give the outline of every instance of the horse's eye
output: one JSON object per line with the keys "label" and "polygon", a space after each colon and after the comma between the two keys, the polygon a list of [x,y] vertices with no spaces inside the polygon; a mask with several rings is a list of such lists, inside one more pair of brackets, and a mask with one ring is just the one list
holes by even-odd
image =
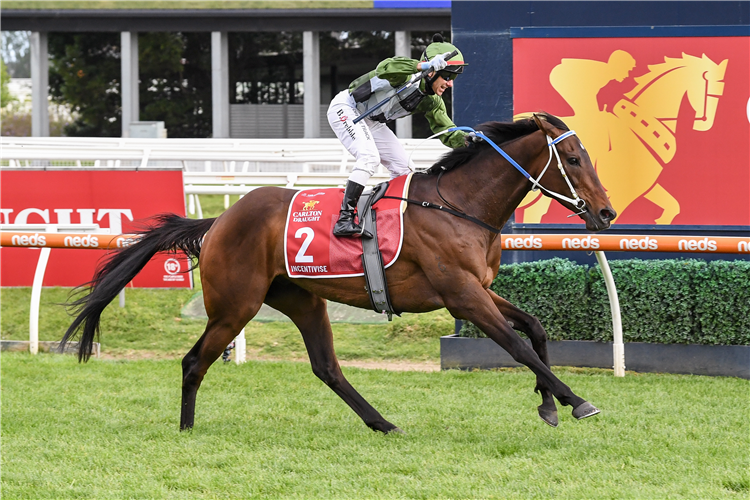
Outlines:
{"label": "horse's eye", "polygon": [[567,162],[572,166],[578,166],[579,164],[579,162],[578,158],[575,157],[571,157],[567,159]]}

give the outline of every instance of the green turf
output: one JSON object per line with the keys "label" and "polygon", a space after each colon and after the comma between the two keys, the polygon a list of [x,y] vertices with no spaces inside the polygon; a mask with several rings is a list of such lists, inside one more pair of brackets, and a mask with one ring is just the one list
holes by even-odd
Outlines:
{"label": "green turf", "polygon": [[116,362],[95,360],[80,366],[72,357],[43,354],[34,357],[22,353],[2,355],[2,498],[54,498],[519,498],[746,499],[750,493],[748,451],[750,444],[748,381],[729,378],[647,374],[616,378],[604,370],[558,370],[565,383],[603,409],[600,415],[578,422],[562,407],[560,428],[551,429],[537,418],[533,376],[527,370],[422,373],[343,369],[351,382],[385,417],[405,430],[407,434],[385,436],[371,432],[337,396],[314,377],[305,363],[252,362],[240,365],[218,363],[211,368],[199,393],[195,430],[178,433],[180,364],[177,360]]}
{"label": "green turf", "polygon": [[[407,434],[384,436],[371,432],[339,398],[312,374],[308,363],[252,361],[242,365],[216,363],[207,374],[198,397],[195,430],[178,433],[181,370],[179,360],[202,332],[205,322],[182,317],[181,311],[198,290],[126,290],[126,308],[111,303],[103,317],[102,351],[119,359],[78,364],[71,355],[4,353],[0,359],[2,410],[0,452],[2,498],[347,498],[510,498],[747,499],[750,494],[750,422],[750,382],[741,379],[628,373],[625,378],[615,378],[609,370],[555,369],[563,381],[602,409],[601,414],[578,423],[567,408],[561,408],[561,427],[550,429],[537,418],[533,375],[526,369],[477,372],[391,372],[343,368],[345,375],[367,400]],[[439,336],[453,332],[453,320],[444,310],[424,315],[406,315],[387,324],[333,324],[339,359],[439,361]],[[305,359],[301,336],[288,322],[250,323],[247,327],[248,350],[262,357]],[[3,339],[28,339],[29,288],[0,289],[0,327]],[[48,288],[42,291],[41,340],[58,340],[71,321],[60,306],[70,289]],[[222,213],[223,197],[201,197],[206,217]],[[148,356],[165,359],[127,361]]]}
{"label": "green turf", "polygon": [[67,9],[98,9],[102,10],[121,9],[161,9],[172,10],[195,9],[318,9],[374,8],[372,0],[241,0],[179,0],[48,0],[3,0],[2,9],[29,9],[36,10]]}
{"label": "green turf", "polygon": [[[217,217],[223,213],[226,209],[225,207],[230,207],[241,198],[237,195],[203,195],[195,197],[197,198],[203,213],[203,218],[208,218]],[[193,218],[197,218],[197,203],[195,214],[188,214],[188,217]],[[189,197],[186,196],[186,206],[189,206]]]}
{"label": "green turf", "polygon": [[[116,356],[148,354],[157,357],[172,357],[184,355],[202,334],[207,320],[183,314],[186,307],[201,289],[198,269],[194,275],[195,289],[145,289],[127,288],[125,292],[126,302],[125,308],[120,308],[116,298],[104,311],[101,324],[101,345],[103,354]],[[336,351],[340,359],[439,361],[439,336],[454,333],[454,320],[445,309],[426,314],[406,314],[390,323],[364,324],[333,323],[333,328]],[[247,347],[254,356],[282,358],[306,358],[306,353],[300,334],[291,323],[279,322],[264,323],[253,321],[246,326]],[[0,289],[0,332],[3,340],[28,340],[30,288],[6,288]],[[72,320],[60,304],[67,302],[71,289],[62,287],[43,288],[40,304],[39,340],[59,342]],[[206,218],[219,216],[224,210],[224,195],[200,196],[200,202]],[[230,196],[230,205],[238,202],[239,196]]]}
{"label": "green turf", "polygon": [[[120,308],[117,299],[106,308],[102,316],[100,341],[102,353],[116,356],[131,355],[140,356],[171,357],[184,355],[202,334],[206,324],[205,319],[192,319],[181,316],[181,311],[196,292],[188,289],[126,289],[126,308]],[[332,325],[337,355],[342,359],[439,361],[439,337],[453,333],[454,321],[445,309],[426,314],[406,314],[390,323],[374,324],[358,324],[336,323]],[[305,358],[306,354],[301,336],[294,325],[288,322],[264,323],[253,321],[246,326],[247,347],[256,357]],[[3,340],[28,340],[30,288],[1,288],[0,293],[0,329]],[[51,287],[43,289],[40,308],[39,341],[59,341],[70,324],[72,319],[60,304],[66,302],[70,288]]]}

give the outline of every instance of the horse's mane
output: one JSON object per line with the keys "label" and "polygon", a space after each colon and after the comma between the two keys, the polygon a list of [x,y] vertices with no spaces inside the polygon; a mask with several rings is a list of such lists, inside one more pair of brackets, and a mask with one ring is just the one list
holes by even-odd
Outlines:
{"label": "horse's mane", "polygon": [[[496,144],[500,145],[530,134],[539,129],[532,116],[511,122],[486,122],[476,126],[475,130],[482,132]],[[432,166],[423,173],[432,175],[461,166],[474,158],[481,152],[491,147],[485,140],[468,146],[455,149],[445,154]],[[540,112],[535,114],[557,128],[565,131],[570,130],[561,119],[547,113]]]}
{"label": "horse's mane", "polygon": [[664,62],[648,65],[648,72],[644,74],[634,78],[637,84],[632,90],[625,94],[627,98],[632,98],[636,95],[653,81],[659,77],[672,70],[683,67],[688,67],[692,66],[698,70],[705,71],[707,65],[719,66],[711,61],[704,53],[703,57],[698,57],[683,53],[681,58],[664,57]]}

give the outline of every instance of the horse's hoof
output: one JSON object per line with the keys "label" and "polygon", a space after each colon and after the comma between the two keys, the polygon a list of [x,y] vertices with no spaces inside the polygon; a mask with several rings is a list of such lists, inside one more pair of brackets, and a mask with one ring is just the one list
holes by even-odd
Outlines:
{"label": "horse's hoof", "polygon": [[399,427],[395,427],[391,429],[386,431],[385,430],[385,434],[405,434],[405,432],[401,429]]}
{"label": "horse's hoof", "polygon": [[580,420],[600,413],[600,410],[588,402],[584,402],[574,409],[573,408],[572,414],[576,419]]}
{"label": "horse's hoof", "polygon": [[545,423],[554,428],[558,427],[558,417],[557,410],[550,410],[546,409],[539,405],[538,409],[538,413],[540,417]]}

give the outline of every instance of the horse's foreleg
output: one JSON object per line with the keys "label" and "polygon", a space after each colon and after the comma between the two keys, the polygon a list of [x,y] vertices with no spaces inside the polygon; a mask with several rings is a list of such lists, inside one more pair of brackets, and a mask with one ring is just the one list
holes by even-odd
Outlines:
{"label": "horse's foreleg", "polygon": [[301,332],[310,360],[313,373],[319,378],[350,406],[355,413],[373,430],[385,433],[400,432],[399,428],[386,420],[351,386],[342,373],[334,351],[333,338],[325,300],[291,283],[276,280],[268,293],[265,302],[269,305],[287,315],[295,324]]}
{"label": "horse's foreleg", "polygon": [[[531,341],[533,349],[546,366],[550,367],[547,345],[547,334],[538,319],[515,306],[492,291],[487,290],[496,307],[505,318],[510,322],[512,327],[525,333]],[[541,389],[538,377],[535,391],[541,392],[543,402],[538,408],[539,414],[543,421],[554,427],[558,425],[557,410],[552,393],[547,389]]]}
{"label": "horse's foreleg", "polygon": [[565,406],[571,405],[574,409],[573,413],[576,418],[582,418],[598,413],[597,409],[578,396],[574,394],[570,388],[557,378],[534,351],[510,326],[485,289],[478,282],[461,287],[460,292],[452,293],[444,298],[444,303],[453,316],[470,320],[488,336],[502,347],[518,362],[526,366],[534,372],[537,377],[537,386],[541,391],[548,390]]}

